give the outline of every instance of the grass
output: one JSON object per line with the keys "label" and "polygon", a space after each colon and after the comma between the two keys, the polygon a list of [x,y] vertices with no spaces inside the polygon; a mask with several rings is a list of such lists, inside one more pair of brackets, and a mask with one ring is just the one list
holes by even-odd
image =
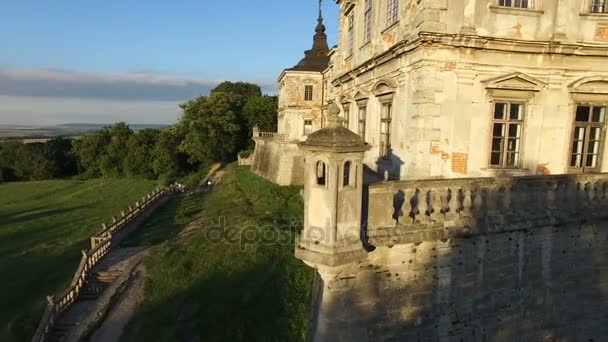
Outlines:
{"label": "grass", "polygon": [[[146,288],[146,300],[140,312],[122,337],[122,341],[176,341],[180,335],[192,335],[204,341],[305,341],[309,315],[310,287],[313,271],[293,257],[295,232],[300,227],[302,216],[302,204],[298,188],[277,186],[254,175],[248,168],[230,164],[221,180],[210,193],[190,195],[173,201],[163,208],[144,226],[133,235],[128,243],[150,245],[166,238],[172,239],[155,247],[145,261],[150,278]],[[186,232],[178,234],[187,225]]]}
{"label": "grass", "polygon": [[153,182],[141,180],[98,180],[85,181],[65,180],[13,183],[0,183],[0,273],[2,277],[0,284],[0,341],[26,341],[33,335],[46,304],[45,296],[62,291],[69,283],[81,257],[80,250],[86,248],[88,237],[101,229],[100,223],[110,221],[112,215],[118,215],[121,211],[155,187]]}

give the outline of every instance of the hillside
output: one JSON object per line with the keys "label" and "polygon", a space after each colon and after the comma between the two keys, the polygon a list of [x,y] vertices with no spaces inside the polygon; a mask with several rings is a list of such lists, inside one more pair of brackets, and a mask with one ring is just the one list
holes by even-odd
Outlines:
{"label": "hillside", "polygon": [[99,230],[101,222],[109,222],[112,215],[116,215],[154,187],[154,182],[123,179],[119,180],[97,180],[86,181],[60,180],[36,182],[0,183],[0,272],[3,280],[0,284],[0,341],[26,341],[35,330],[46,303],[45,296],[56,293],[67,285],[80,259],[80,249],[85,248],[85,240],[91,233]]}
{"label": "hillside", "polygon": [[300,229],[303,208],[298,188],[277,186],[253,174],[248,168],[229,165],[220,181],[210,193],[192,194],[174,201],[159,211],[130,238],[129,245],[150,245],[169,239],[152,249],[145,262],[150,277],[146,289],[146,301],[141,311],[129,328],[123,341],[175,341],[177,337],[187,335],[205,341],[255,340],[266,341],[304,341],[309,318],[310,288],[313,272],[293,256],[295,233]]}

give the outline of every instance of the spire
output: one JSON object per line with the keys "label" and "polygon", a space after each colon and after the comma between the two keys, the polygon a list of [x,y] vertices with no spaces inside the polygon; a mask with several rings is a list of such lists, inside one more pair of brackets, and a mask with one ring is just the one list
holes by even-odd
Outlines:
{"label": "spire", "polygon": [[327,42],[327,35],[325,34],[326,28],[323,22],[322,9],[322,0],[319,1],[317,24],[315,30],[315,34],[313,38],[313,44],[312,49],[305,51],[305,57],[294,67],[288,70],[318,71],[322,71],[326,69],[329,63],[329,56],[328,58],[329,48]]}
{"label": "spire", "polygon": [[318,33],[316,34],[323,33],[324,33],[326,29],[323,23],[322,8],[322,0],[319,0],[318,19],[317,18],[318,23],[316,29],[314,30]]}

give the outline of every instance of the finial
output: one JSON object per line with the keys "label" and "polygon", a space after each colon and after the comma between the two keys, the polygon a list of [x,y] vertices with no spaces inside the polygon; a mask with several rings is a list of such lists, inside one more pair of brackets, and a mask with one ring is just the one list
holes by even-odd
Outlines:
{"label": "finial", "polygon": [[327,119],[328,123],[327,127],[330,128],[334,128],[342,126],[343,124],[344,119],[339,116],[340,110],[336,103],[334,102],[335,103],[331,103],[328,109],[328,114]]}
{"label": "finial", "polygon": [[319,19],[322,20],[322,0],[319,0]]}

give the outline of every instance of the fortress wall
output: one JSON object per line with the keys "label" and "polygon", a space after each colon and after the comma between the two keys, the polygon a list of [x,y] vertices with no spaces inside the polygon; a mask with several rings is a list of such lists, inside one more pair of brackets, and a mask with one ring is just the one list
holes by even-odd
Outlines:
{"label": "fortress wall", "polygon": [[605,209],[608,204],[608,185],[605,174],[462,180],[438,180],[382,183],[370,187],[367,209],[369,243],[376,247],[365,260],[338,267],[319,266],[319,272],[324,280],[323,296],[317,316],[315,341],[602,341],[608,334],[608,214]]}
{"label": "fortress wall", "polygon": [[599,222],[558,227],[546,226],[537,228],[460,238],[379,247],[368,255],[368,259],[356,265],[342,269],[335,279],[325,284],[318,323],[317,340],[336,341],[370,341],[375,340],[430,341],[599,341],[608,336],[608,253],[606,246],[608,222]]}
{"label": "fortress wall", "polygon": [[303,177],[304,173],[303,168],[304,164],[302,154],[296,143],[281,141],[279,139],[265,138],[254,138],[256,145],[251,170],[257,174],[279,185],[303,185]]}

